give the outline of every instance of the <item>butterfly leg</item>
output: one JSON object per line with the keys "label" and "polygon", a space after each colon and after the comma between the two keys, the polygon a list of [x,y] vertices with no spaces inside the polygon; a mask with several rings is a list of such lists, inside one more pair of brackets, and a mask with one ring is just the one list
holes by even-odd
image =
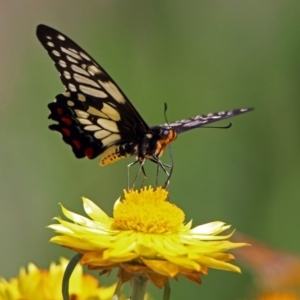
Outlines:
{"label": "butterfly leg", "polygon": [[[171,174],[172,174],[173,166],[173,165],[164,164],[159,158],[154,155],[150,158],[150,162],[151,161],[157,164],[156,182],[156,186],[158,186],[158,180],[159,168],[163,168],[162,169],[167,176],[167,178],[164,184],[164,188],[167,188],[169,186]],[[170,169],[169,173],[166,168],[170,168]]]}
{"label": "butterfly leg", "polygon": [[146,160],[145,158],[142,163],[141,161],[141,165],[140,168],[142,171],[144,176],[143,179],[142,183],[140,188],[142,188],[146,179],[147,179],[147,175],[146,175],[144,167],[144,164]]}
{"label": "butterfly leg", "polygon": [[[144,182],[147,177],[144,168],[144,166],[146,159],[145,157],[142,161],[138,160],[138,159],[133,162],[127,166],[128,172],[128,190],[134,188],[136,181],[141,171],[143,172],[144,178],[142,184],[143,187]],[[129,188],[130,184],[130,171],[129,171],[131,166],[135,165],[138,162],[140,162],[140,166],[138,171],[135,177],[132,185],[131,188]]]}
{"label": "butterfly leg", "polygon": [[129,188],[130,184],[130,167],[134,165],[139,161],[137,160],[135,160],[135,161],[127,165],[127,189],[130,190],[130,186]]}
{"label": "butterfly leg", "polygon": [[160,166],[157,162],[157,166],[156,177],[156,188],[158,185],[158,178]]}
{"label": "butterfly leg", "polygon": [[[169,187],[171,175],[172,175],[173,167],[173,165],[168,165],[161,162],[161,160],[158,161],[158,166],[162,167],[162,168],[167,176],[166,180],[164,184],[164,188],[167,189]],[[170,168],[169,173],[166,169],[166,167]]]}
{"label": "butterfly leg", "polygon": [[165,185],[164,186],[166,190],[168,188],[170,183],[170,179],[172,175],[174,165],[172,151],[171,146],[169,143],[168,148],[171,164],[170,166],[168,165],[164,165],[167,166],[170,168],[169,172],[169,176],[165,182]]}

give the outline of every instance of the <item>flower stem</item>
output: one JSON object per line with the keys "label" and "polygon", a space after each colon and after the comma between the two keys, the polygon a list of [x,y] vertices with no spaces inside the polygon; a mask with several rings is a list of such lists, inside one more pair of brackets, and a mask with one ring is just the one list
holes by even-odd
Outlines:
{"label": "flower stem", "polygon": [[62,291],[63,299],[65,300],[69,300],[69,281],[73,271],[78,263],[82,257],[82,255],[81,253],[77,253],[69,262],[66,268],[63,276],[62,287]]}
{"label": "flower stem", "polygon": [[134,277],[131,279],[132,289],[132,294],[130,299],[133,300],[144,300],[144,297],[146,293],[146,289],[148,281],[149,281],[146,275],[142,273],[132,276]]}
{"label": "flower stem", "polygon": [[163,300],[169,300],[171,295],[171,292],[169,280],[168,280],[165,285],[164,288]]}
{"label": "flower stem", "polygon": [[119,298],[121,294],[121,291],[123,283],[121,280],[122,279],[119,279],[115,290],[114,295],[115,295]]}

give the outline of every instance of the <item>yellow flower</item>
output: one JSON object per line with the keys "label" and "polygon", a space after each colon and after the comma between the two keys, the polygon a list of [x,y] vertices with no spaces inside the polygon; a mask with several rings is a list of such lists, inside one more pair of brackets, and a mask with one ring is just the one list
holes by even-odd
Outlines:
{"label": "yellow flower", "polygon": [[[50,266],[49,270],[44,270],[38,269],[34,264],[29,263],[27,272],[22,267],[17,278],[13,278],[7,281],[3,278],[0,279],[0,300],[57,300],[61,300],[62,298],[61,290],[63,274],[68,263],[68,260],[62,258],[59,265],[52,263]],[[99,287],[97,279],[90,275],[82,273],[82,266],[78,265],[75,269],[70,280],[69,291],[70,299],[83,300],[93,299],[96,300],[107,300],[112,298],[115,289],[115,285],[107,287]]]}
{"label": "yellow flower", "polygon": [[239,268],[227,262],[234,259],[233,255],[223,252],[233,248],[244,246],[244,243],[234,243],[227,241],[231,234],[222,236],[218,235],[231,226],[218,221],[191,228],[192,222],[184,223],[185,216],[182,210],[167,200],[168,192],[162,188],[144,188],[139,191],[124,191],[125,195],[124,200],[117,200],[114,206],[113,218],[110,217],[90,200],[83,198],[84,209],[89,218],[73,213],[62,207],[63,213],[71,222],[56,218],[59,223],[48,226],[60,234],[52,238],[51,241],[72,249],[82,254],[81,263],[88,265],[90,269],[102,269],[101,274],[110,272],[115,267],[119,268],[119,277],[122,282],[130,280],[136,273],[145,273],[150,280],[158,287],[164,286],[168,278],[176,278],[180,274],[197,283],[201,283],[200,274],[207,274],[208,268],[213,268],[231,271],[240,272]]}

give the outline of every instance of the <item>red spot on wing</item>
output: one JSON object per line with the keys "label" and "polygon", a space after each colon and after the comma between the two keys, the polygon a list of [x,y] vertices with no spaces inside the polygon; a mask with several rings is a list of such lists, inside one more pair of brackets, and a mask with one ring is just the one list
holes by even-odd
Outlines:
{"label": "red spot on wing", "polygon": [[72,120],[68,118],[63,117],[62,119],[61,117],[61,121],[68,125],[71,125],[72,124]]}
{"label": "red spot on wing", "polygon": [[77,140],[72,140],[72,142],[75,147],[75,148],[79,150],[81,147],[81,145],[79,141]]}
{"label": "red spot on wing", "polygon": [[63,133],[67,136],[70,136],[71,134],[70,130],[67,128],[63,128],[61,129]]}
{"label": "red spot on wing", "polygon": [[57,114],[62,115],[63,113],[63,109],[62,108],[58,108],[56,109],[57,113]]}
{"label": "red spot on wing", "polygon": [[85,149],[85,156],[89,158],[92,158],[94,154],[94,152],[93,148],[88,147],[90,148]]}

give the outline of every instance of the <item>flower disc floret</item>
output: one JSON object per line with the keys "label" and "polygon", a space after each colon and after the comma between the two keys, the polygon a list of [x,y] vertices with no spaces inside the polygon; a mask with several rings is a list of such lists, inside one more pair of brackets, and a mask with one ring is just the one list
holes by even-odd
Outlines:
{"label": "flower disc floret", "polygon": [[113,226],[121,230],[132,230],[136,232],[151,233],[163,234],[172,233],[178,233],[182,226],[185,216],[182,210],[175,205],[166,200],[168,194],[166,190],[160,187],[155,190],[146,187],[137,192],[136,190],[128,192],[124,190],[125,197],[123,201],[119,201],[115,206],[114,211],[114,222]]}

